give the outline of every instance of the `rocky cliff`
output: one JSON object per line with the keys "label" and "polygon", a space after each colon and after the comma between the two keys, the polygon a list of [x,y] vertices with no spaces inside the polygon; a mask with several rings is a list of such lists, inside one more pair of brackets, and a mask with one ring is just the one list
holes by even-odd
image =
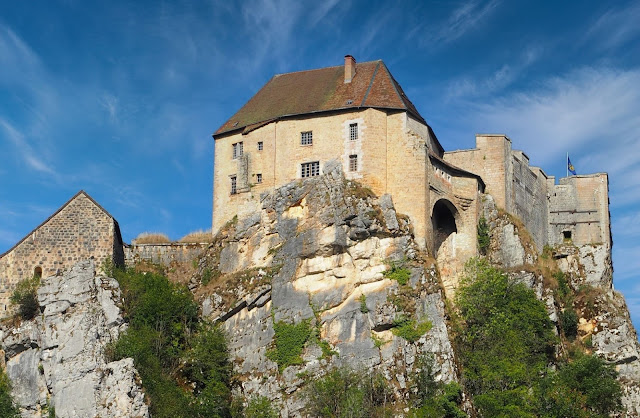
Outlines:
{"label": "rocky cliff", "polygon": [[[325,175],[288,185],[261,196],[262,210],[245,219],[235,219],[226,226],[199,262],[198,271],[190,285],[202,304],[204,315],[224,323],[240,385],[236,392],[246,397],[266,396],[276,404],[284,417],[302,414],[304,387],[309,380],[321,377],[331,368],[344,365],[357,370],[377,370],[383,373],[400,400],[407,398],[411,379],[416,371],[416,358],[427,353],[435,359],[433,374],[436,380],[446,382],[459,380],[459,372],[447,322],[458,277],[440,277],[436,261],[419,251],[413,241],[409,220],[395,213],[391,196],[376,197],[368,190],[343,178],[339,164],[329,165]],[[522,223],[512,216],[496,209],[491,196],[485,195],[484,216],[488,219],[491,239],[488,259],[532,288],[547,307],[549,315],[560,331],[559,318],[565,310],[575,309],[579,318],[579,329],[576,341],[561,340],[558,357],[577,344],[617,365],[624,392],[623,402],[629,416],[640,416],[638,341],[622,297],[612,289],[612,271],[609,247],[599,245],[576,248],[568,243],[540,256]],[[297,361],[283,366],[274,353],[284,325],[306,323],[317,337],[308,339]],[[407,318],[416,326],[427,323],[428,331],[418,338],[406,338],[398,328]],[[559,269],[575,296],[570,303],[558,296],[558,282],[550,273]]]}
{"label": "rocky cliff", "polygon": [[148,413],[138,375],[131,358],[109,363],[105,359],[104,350],[108,343],[115,340],[125,327],[118,307],[120,292],[117,281],[106,277],[96,276],[94,262],[90,260],[77,264],[62,276],[53,276],[43,279],[37,294],[42,313],[32,320],[19,323],[5,323],[0,330],[0,340],[5,351],[6,370],[13,387],[13,396],[25,417],[48,416],[53,408],[57,417],[146,417]]}

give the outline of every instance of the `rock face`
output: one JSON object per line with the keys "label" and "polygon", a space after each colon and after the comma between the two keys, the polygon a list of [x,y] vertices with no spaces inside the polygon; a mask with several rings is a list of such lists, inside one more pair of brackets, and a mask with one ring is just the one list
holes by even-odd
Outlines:
{"label": "rock face", "polygon": [[55,408],[56,417],[147,417],[148,412],[140,386],[140,380],[131,358],[107,363],[104,354],[105,346],[116,339],[125,328],[117,303],[120,298],[119,284],[114,279],[96,276],[94,261],[84,261],[77,264],[62,276],[53,276],[42,280],[42,284],[38,291],[38,300],[43,313],[32,320],[23,322],[15,328],[5,326],[0,331],[0,340],[5,351],[7,373],[12,382],[14,398],[19,405],[23,416],[45,416],[50,408]]}
{"label": "rock face", "polygon": [[[212,318],[224,321],[235,369],[240,376],[242,394],[248,398],[259,395],[267,396],[278,406],[283,416],[299,416],[303,405],[302,388],[306,380],[320,377],[330,368],[344,365],[357,370],[377,370],[385,376],[400,398],[407,394],[418,356],[428,354],[433,356],[436,379],[448,382],[457,379],[456,365],[447,330],[444,299],[434,263],[424,258],[413,243],[408,221],[396,214],[390,196],[374,197],[370,191],[344,179],[340,164],[327,164],[324,175],[302,182],[289,184],[261,197],[262,211],[225,228],[212,247],[200,261],[200,278],[215,272],[216,280],[196,291],[203,304],[203,312]],[[306,320],[318,335],[318,341],[306,343],[300,363],[278,370],[278,365],[267,357],[267,352],[274,348],[274,323],[280,321],[295,325]],[[395,321],[403,316],[432,323],[430,330],[416,341],[410,342],[394,334]],[[384,275],[392,267],[406,274],[406,285]]]}

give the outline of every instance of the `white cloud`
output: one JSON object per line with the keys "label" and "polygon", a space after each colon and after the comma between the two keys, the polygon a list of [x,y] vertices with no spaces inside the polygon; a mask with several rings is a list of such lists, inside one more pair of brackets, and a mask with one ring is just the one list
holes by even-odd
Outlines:
{"label": "white cloud", "polygon": [[33,147],[29,144],[22,133],[6,120],[0,117],[0,126],[5,133],[7,138],[14,144],[14,148],[17,152],[19,158],[25,162],[27,166],[33,170],[46,174],[59,177],[58,173],[47,163],[41,160],[40,156],[37,157]]}
{"label": "white cloud", "polygon": [[425,23],[419,25],[410,31],[410,37],[416,36],[420,37],[420,42],[422,46],[436,47],[448,44],[462,37],[469,32],[477,28],[479,23],[490,16],[497,7],[501,0],[491,0],[487,2],[480,0],[474,0],[465,3],[453,10],[447,19],[434,27]]}
{"label": "white cloud", "polygon": [[636,2],[631,2],[628,7],[616,9],[610,9],[601,16],[598,19],[589,30],[585,37],[585,42],[595,42],[600,49],[608,49],[618,47],[631,40],[640,34],[640,3]]}

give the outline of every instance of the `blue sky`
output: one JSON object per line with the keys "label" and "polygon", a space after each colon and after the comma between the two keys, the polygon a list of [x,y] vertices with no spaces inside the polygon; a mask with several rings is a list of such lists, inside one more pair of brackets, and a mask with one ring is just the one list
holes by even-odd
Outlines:
{"label": "blue sky", "polygon": [[504,133],[549,175],[564,176],[567,151],[579,173],[609,172],[614,248],[614,284],[626,296],[635,324],[640,324],[640,67],[640,3],[631,1],[416,1],[389,2],[337,0],[319,1],[120,1],[29,1],[0,3],[0,253],[4,252],[82,188],[118,219],[126,242],[145,231],[162,231],[175,240],[192,231],[211,227],[213,132],[248,100],[273,74],[342,64],[345,53],[361,61],[382,59],[448,150],[474,147],[474,133]]}

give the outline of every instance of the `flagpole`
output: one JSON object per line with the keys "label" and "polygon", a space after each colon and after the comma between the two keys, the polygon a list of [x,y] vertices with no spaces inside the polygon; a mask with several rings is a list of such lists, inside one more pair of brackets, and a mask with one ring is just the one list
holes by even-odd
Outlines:
{"label": "flagpole", "polygon": [[567,154],[566,169],[566,177],[568,177],[568,168],[569,162],[568,151]]}

